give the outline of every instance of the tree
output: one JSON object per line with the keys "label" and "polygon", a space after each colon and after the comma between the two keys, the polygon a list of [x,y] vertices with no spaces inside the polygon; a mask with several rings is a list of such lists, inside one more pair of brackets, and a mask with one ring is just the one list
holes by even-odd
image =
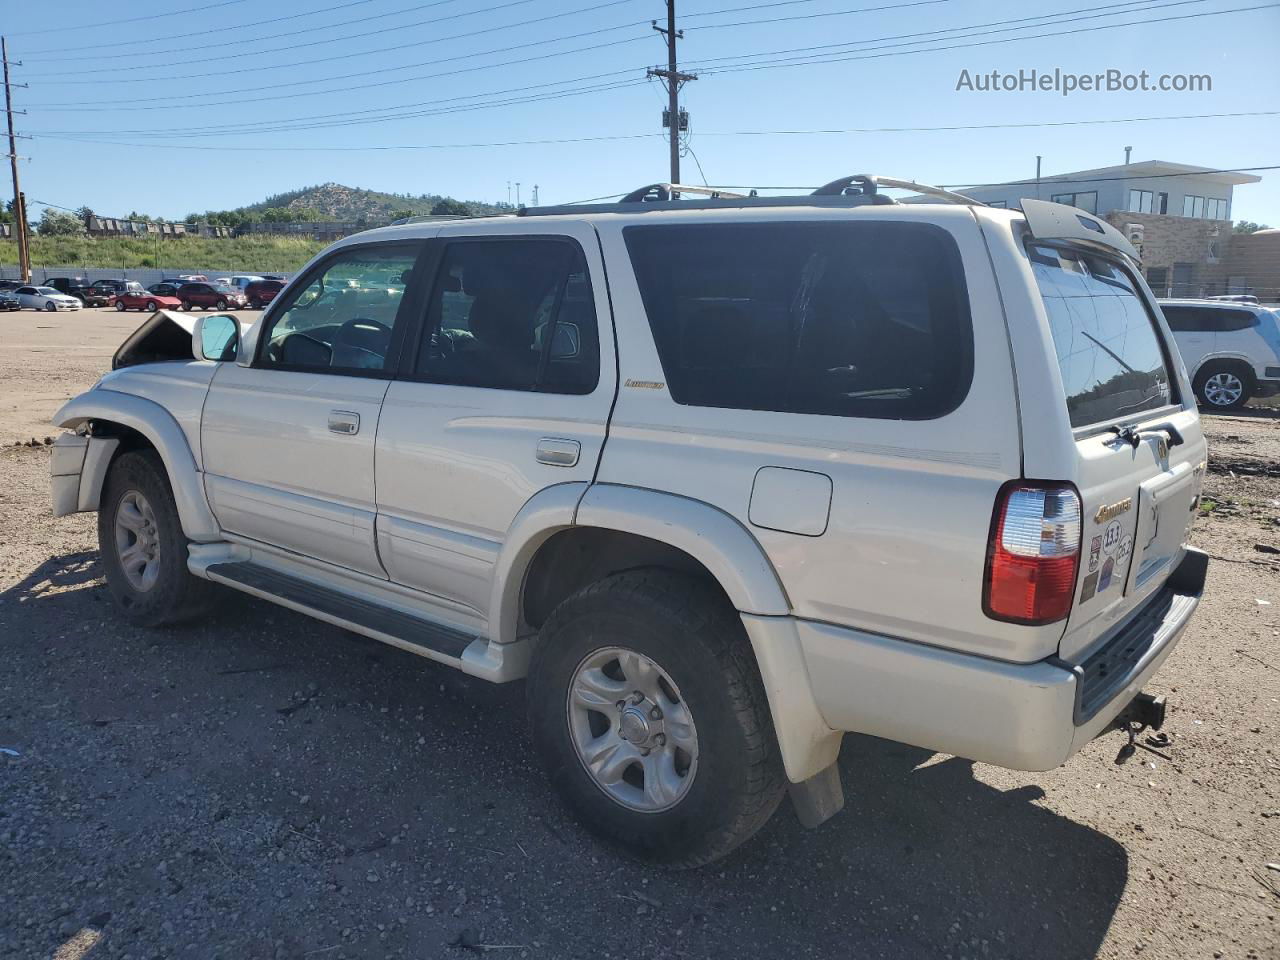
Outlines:
{"label": "tree", "polygon": [[1241,221],[1234,224],[1233,232],[1237,234],[1251,234],[1260,230],[1271,229],[1266,225],[1248,221]]}
{"label": "tree", "polygon": [[471,211],[467,203],[451,198],[443,197],[431,208],[431,216],[471,216]]}
{"label": "tree", "polygon": [[414,216],[414,212],[409,209],[390,210],[388,217],[391,221],[395,221],[409,218]]}
{"label": "tree", "polygon": [[81,222],[87,226],[90,219],[95,216],[95,212],[90,208],[86,206],[82,206],[75,211],[75,215]]}
{"label": "tree", "polygon": [[85,230],[84,224],[72,213],[46,207],[39,222],[36,227],[38,233],[43,236],[71,236],[82,235]]}

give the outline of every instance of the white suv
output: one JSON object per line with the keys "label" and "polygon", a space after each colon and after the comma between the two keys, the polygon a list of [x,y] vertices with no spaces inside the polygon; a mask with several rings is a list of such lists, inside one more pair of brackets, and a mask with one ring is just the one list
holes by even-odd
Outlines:
{"label": "white suv", "polygon": [[212,580],[498,683],[526,677],[530,730],[556,788],[591,829],[648,860],[689,867],[725,854],[765,823],[787,788],[804,822],[818,824],[844,802],[835,760],[848,730],[1026,771],[1052,769],[1118,720],[1160,724],[1162,703],[1139,692],[1172,650],[1202,593],[1207,558],[1184,545],[1202,483],[1206,450],[1190,385],[1127,241],[1107,223],[1063,205],[1024,200],[1025,213],[992,209],[934,189],[943,202],[895,204],[871,177],[849,177],[802,197],[674,196],[669,184],[639,191],[615,205],[532,209],[519,216],[394,226],[347,237],[316,257],[249,328],[226,316],[157,315],[118,351],[112,373],[61,409],[52,469],[55,512],[96,510],[107,583],[123,615],[138,624],[165,624],[198,612]]}
{"label": "white suv", "polygon": [[1207,409],[1233,409],[1242,406],[1252,397],[1272,396],[1280,390],[1280,311],[1260,305],[1219,300],[1170,299],[1158,301],[1171,329],[1197,396]]}

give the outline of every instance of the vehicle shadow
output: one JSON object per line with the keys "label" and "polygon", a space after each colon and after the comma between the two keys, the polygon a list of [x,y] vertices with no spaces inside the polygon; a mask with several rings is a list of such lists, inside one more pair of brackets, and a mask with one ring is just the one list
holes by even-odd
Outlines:
{"label": "vehicle shadow", "polygon": [[[1119,842],[1038,805],[1039,787],[1000,791],[977,778],[973,763],[871,738],[848,736],[840,760],[848,802],[844,812],[815,832],[801,829],[786,802],[756,838],[725,860],[699,870],[674,874],[634,863],[591,840],[559,806],[531,753],[525,722],[523,683],[493,686],[400,651],[230,591],[219,592],[216,612],[191,626],[147,632],[120,622],[95,573],[92,553],[52,560],[0,596],[0,645],[17,696],[0,722],[6,742],[43,745],[53,779],[90,813],[60,826],[58,846],[32,896],[56,888],[78,914],[113,913],[112,930],[159,927],[165,912],[191,911],[214,926],[203,955],[300,956],[340,944],[346,957],[439,956],[465,935],[480,943],[523,946],[531,957],[755,957],[888,958],[995,957],[1082,960],[1097,955],[1125,887],[1129,861]],[[70,883],[86,864],[114,881],[109,896]],[[38,899],[13,905],[43,922],[52,909]],[[176,880],[183,897],[156,896]],[[243,918],[232,926],[215,922],[228,913]]]}

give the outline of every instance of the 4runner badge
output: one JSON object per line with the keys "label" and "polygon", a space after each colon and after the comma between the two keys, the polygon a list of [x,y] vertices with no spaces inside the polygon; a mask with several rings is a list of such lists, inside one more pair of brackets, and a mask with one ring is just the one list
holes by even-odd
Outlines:
{"label": "4runner badge", "polygon": [[626,379],[625,386],[629,388],[652,389],[663,389],[666,383],[659,381],[650,381],[646,380]]}
{"label": "4runner badge", "polygon": [[1130,510],[1132,506],[1132,496],[1123,500],[1113,504],[1099,507],[1094,517],[1095,524],[1102,524]]}

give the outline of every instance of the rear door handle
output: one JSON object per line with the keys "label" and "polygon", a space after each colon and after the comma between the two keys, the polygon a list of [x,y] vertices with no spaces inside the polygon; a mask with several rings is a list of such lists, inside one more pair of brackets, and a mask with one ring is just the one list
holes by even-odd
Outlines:
{"label": "rear door handle", "polygon": [[536,452],[537,461],[544,464],[565,467],[575,466],[579,460],[581,449],[581,445],[579,441],[569,439],[551,438],[543,438],[538,441]]}
{"label": "rear door handle", "polygon": [[328,417],[328,431],[344,435],[353,435],[359,432],[360,416],[357,412],[338,410],[333,410]]}

